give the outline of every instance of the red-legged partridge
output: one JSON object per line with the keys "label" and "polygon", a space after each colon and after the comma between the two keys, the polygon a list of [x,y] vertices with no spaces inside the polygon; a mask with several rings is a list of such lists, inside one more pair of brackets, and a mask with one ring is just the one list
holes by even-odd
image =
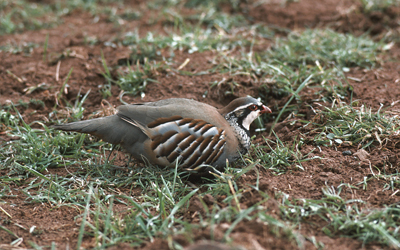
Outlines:
{"label": "red-legged partridge", "polygon": [[210,105],[192,100],[180,98],[163,100],[148,103],[123,105],[117,108],[117,114],[111,116],[59,125],[52,125],[53,128],[66,131],[75,131],[94,135],[112,144],[119,144],[136,159],[145,160],[152,164],[163,166],[175,166],[177,160],[182,169],[193,169],[203,164],[210,165],[221,170],[226,164],[226,160],[233,162],[242,154],[246,153],[250,145],[250,137],[249,128],[251,123],[260,115],[266,113],[271,113],[270,109],[257,100],[251,97],[245,97],[236,99],[222,109],[217,109]]}

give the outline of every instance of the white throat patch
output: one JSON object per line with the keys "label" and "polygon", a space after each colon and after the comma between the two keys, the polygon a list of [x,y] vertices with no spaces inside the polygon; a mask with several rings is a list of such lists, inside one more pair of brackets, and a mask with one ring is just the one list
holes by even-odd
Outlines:
{"label": "white throat patch", "polygon": [[253,111],[244,119],[242,124],[244,128],[248,130],[250,129],[250,125],[260,114],[260,110],[255,110],[257,111]]}

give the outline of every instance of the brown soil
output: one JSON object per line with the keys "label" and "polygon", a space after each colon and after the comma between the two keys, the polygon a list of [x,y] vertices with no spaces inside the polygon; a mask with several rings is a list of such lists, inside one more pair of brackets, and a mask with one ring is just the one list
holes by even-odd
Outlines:
{"label": "brown soil", "polygon": [[[30,55],[0,52],[0,104],[27,102],[32,99],[42,100],[46,106],[31,104],[27,107],[18,107],[25,122],[45,121],[58,100],[57,94],[72,67],[73,71],[62,97],[73,103],[79,91],[84,94],[91,90],[88,100],[84,103],[86,120],[94,111],[102,110],[102,97],[98,86],[107,83],[102,75],[101,51],[111,68],[130,53],[129,48],[104,46],[104,42],[112,41],[125,32],[137,28],[142,35],[150,31],[159,34],[165,33],[163,26],[166,20],[147,21],[156,14],[146,8],[146,3],[131,2],[130,7],[141,11],[146,18],[127,22],[117,27],[102,17],[94,24],[92,15],[78,10],[64,17],[63,24],[55,28],[3,36],[0,40],[0,46],[10,43],[34,42],[40,44]],[[283,32],[287,29],[297,29],[330,27],[341,32],[363,33],[367,31],[376,39],[383,37],[390,30],[392,35],[398,31],[400,8],[391,8],[383,12],[363,13],[358,0],[302,0],[298,1],[269,1],[257,7],[252,1],[241,1],[240,10],[225,9],[231,12],[241,11],[251,22],[264,24]],[[322,197],[322,188],[347,183],[354,185],[362,181],[364,177],[372,175],[368,162],[385,173],[396,173],[399,169],[399,149],[396,145],[397,138],[391,138],[385,149],[370,147],[368,161],[352,156],[343,156],[342,151],[349,150],[354,153],[358,150],[356,145],[351,147],[324,147],[311,153],[309,157],[320,156],[325,160],[317,159],[303,163],[305,171],[294,170],[280,176],[259,167],[260,179],[260,189],[273,196],[277,191],[281,191],[293,198],[303,198],[318,199]],[[27,249],[29,241],[48,246],[54,241],[59,249],[72,248],[76,246],[80,223],[73,219],[82,212],[78,208],[62,206],[55,208],[48,204],[32,204],[25,201],[27,197],[16,187],[11,187],[13,197],[6,199],[2,206],[12,217],[11,221],[2,218],[2,223],[25,240],[18,246]],[[247,95],[259,96],[259,86],[251,79],[239,75],[230,80],[240,83],[233,94],[224,94],[230,87],[229,83],[212,88],[207,83],[220,80],[229,75],[212,74],[189,76],[158,71],[154,77],[159,83],[150,82],[143,98],[124,95],[123,100],[129,103],[153,101],[166,98],[179,97],[191,98],[220,107],[236,97]],[[397,115],[400,107],[400,48],[398,43],[391,48],[390,53],[379,68],[371,70],[353,68],[346,74],[357,80],[348,80],[354,88],[354,98],[375,110],[381,105]],[[290,249],[298,247],[295,243],[282,237],[277,237],[267,225],[254,221],[240,223],[231,235],[235,245],[241,245],[249,249]],[[373,208],[400,202],[400,193],[390,190],[382,191],[386,180],[374,179],[368,182],[368,189],[344,190],[342,196],[347,199],[361,199],[367,202],[366,207]],[[380,245],[363,243],[354,239],[326,236],[321,230],[325,222],[316,218],[302,226],[300,233],[306,236],[313,236],[325,245],[325,249],[379,249]],[[184,71],[197,72],[213,67],[214,52],[192,53],[180,50],[173,60],[177,69],[186,59],[191,59]],[[277,134],[284,143],[293,144],[293,139],[306,131],[295,124],[281,123],[276,129]],[[194,214],[203,209],[198,203],[198,196],[191,200],[187,218],[196,223],[199,217]],[[240,206],[245,208],[263,199],[250,191],[242,198]],[[250,171],[237,182],[242,186],[256,185],[257,175],[255,171]],[[278,99],[271,96],[266,104],[273,108],[275,116],[288,99]],[[168,249],[167,240],[157,239],[152,243],[144,244],[141,249]],[[113,106],[121,105],[118,97],[120,90],[114,85],[111,90],[112,96],[106,100]],[[268,205],[269,215],[280,218],[277,200],[271,199]],[[200,230],[193,232],[195,241],[210,240],[209,230]],[[7,232],[0,230],[0,249],[14,240]],[[49,33],[48,62],[43,62],[43,45]],[[262,137],[272,138],[265,132],[258,133],[254,143],[264,144]],[[214,228],[215,239],[222,239],[225,228]],[[99,42],[94,45],[85,44],[85,39],[95,35]],[[30,234],[27,229],[34,225],[43,231],[37,235]],[[92,247],[93,238],[84,238],[84,248]],[[189,243],[188,239],[178,237],[174,239],[186,247]],[[304,238],[304,249],[315,249],[314,245]],[[305,155],[314,147],[306,145],[299,150]],[[13,139],[0,132],[0,142]],[[64,175],[63,170],[49,169],[52,174]],[[31,92],[27,89],[43,83],[43,87]],[[112,248],[119,249],[130,249],[129,245],[123,244]],[[270,42],[266,41],[257,49],[267,49]]]}

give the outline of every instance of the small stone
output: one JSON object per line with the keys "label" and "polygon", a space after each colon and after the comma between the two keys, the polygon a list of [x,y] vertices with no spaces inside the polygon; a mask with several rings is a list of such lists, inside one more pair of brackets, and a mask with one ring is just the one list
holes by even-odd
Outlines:
{"label": "small stone", "polygon": [[349,150],[345,150],[347,151],[343,151],[342,153],[344,156],[348,155],[352,155],[352,152]]}

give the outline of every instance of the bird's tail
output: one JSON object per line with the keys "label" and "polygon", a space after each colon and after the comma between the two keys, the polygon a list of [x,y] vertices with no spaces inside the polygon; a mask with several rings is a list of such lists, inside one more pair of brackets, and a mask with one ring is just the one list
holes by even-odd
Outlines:
{"label": "bird's tail", "polygon": [[127,131],[130,131],[125,128],[132,125],[129,125],[119,119],[117,115],[113,115],[111,116],[105,117],[75,122],[65,124],[53,125],[50,127],[58,130],[69,131],[73,131],[82,133],[91,134],[104,140],[110,143],[117,144],[122,143]]}

